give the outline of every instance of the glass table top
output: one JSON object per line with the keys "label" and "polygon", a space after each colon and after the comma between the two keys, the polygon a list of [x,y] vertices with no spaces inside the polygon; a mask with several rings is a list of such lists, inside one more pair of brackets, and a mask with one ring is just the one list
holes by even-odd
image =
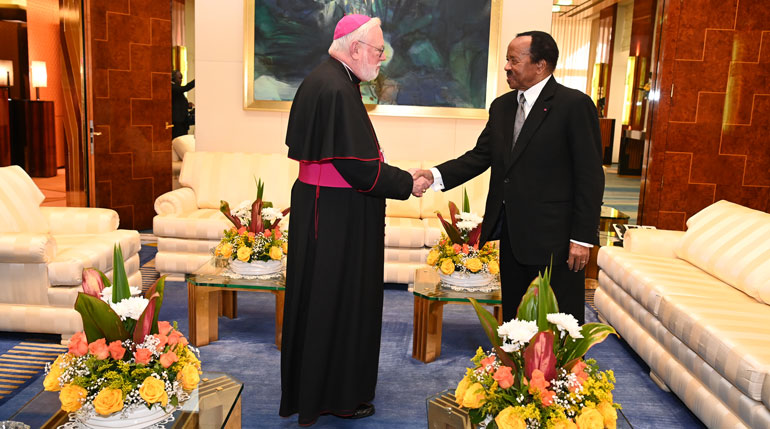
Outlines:
{"label": "glass table top", "polygon": [[421,268],[416,271],[413,294],[420,297],[430,300],[452,302],[456,302],[467,301],[467,298],[471,297],[484,304],[501,304],[501,298],[500,289],[490,292],[475,292],[455,291],[441,286],[440,280],[438,275],[434,269],[430,267]]}
{"label": "glass table top", "polygon": [[[236,406],[243,390],[243,383],[226,373],[204,371],[201,377],[201,382],[196,390],[192,392],[189,399],[178,409],[173,414],[174,420],[166,425],[167,428],[189,428],[222,427],[227,423],[234,411],[240,413]],[[10,420],[22,422],[36,428],[56,428],[68,422],[68,414],[60,410],[59,393],[42,390],[13,415]]]}
{"label": "glass table top", "polygon": [[193,273],[185,275],[186,281],[196,286],[245,289],[266,290],[285,290],[285,271],[276,276],[261,276],[258,278],[236,278],[225,275],[226,267],[217,266],[216,261],[213,257],[209,262]]}

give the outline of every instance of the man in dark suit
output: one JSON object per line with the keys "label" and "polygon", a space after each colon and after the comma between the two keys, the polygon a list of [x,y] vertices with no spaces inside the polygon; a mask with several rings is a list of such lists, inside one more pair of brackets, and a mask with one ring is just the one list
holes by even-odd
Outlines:
{"label": "man in dark suit", "polygon": [[584,318],[584,269],[588,261],[591,246],[598,243],[598,227],[604,184],[601,153],[601,142],[597,111],[591,99],[583,93],[558,84],[552,75],[558,59],[558,46],[549,34],[537,30],[518,34],[508,45],[505,69],[509,86],[515,90],[499,97],[491,104],[488,121],[474,148],[456,159],[445,162],[430,170],[419,170],[414,178],[425,177],[425,188],[431,183],[435,190],[453,188],[492,168],[480,242],[500,239],[502,295],[504,320],[515,318],[519,301],[533,278],[553,261],[552,284],[561,312],[573,314],[582,325]]}
{"label": "man in dark suit", "polygon": [[177,70],[172,70],[172,122],[173,126],[172,133],[172,139],[182,135],[188,134],[190,125],[194,125],[189,121],[189,109],[194,106],[189,102],[184,93],[196,87],[194,79],[185,85],[181,85],[183,77],[181,72]]}

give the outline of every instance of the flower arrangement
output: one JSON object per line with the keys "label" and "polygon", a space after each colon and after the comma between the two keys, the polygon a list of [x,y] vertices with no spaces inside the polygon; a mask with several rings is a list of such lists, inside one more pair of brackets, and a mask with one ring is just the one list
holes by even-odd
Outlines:
{"label": "flower arrangement", "polygon": [[157,319],[163,299],[165,276],[161,277],[141,296],[132,296],[130,292],[140,293],[134,288],[129,288],[121,248],[116,245],[113,256],[113,284],[101,271],[91,268],[84,270],[82,276],[82,292],[79,293],[74,307],[81,314],[84,330],[74,335],[70,340],[67,353],[59,355],[53,363],[46,365],[46,376],[43,383],[46,391],[58,391],[62,411],[77,412],[82,421],[97,415],[106,417],[121,411],[123,417],[142,407],[168,413],[189,396],[188,392],[196,388],[200,379],[201,363],[187,340],[174,324]]}
{"label": "flower arrangement", "polygon": [[245,201],[232,211],[226,201],[220,201],[220,211],[232,222],[234,226],[224,231],[224,236],[214,250],[215,256],[246,263],[256,261],[281,260],[288,250],[287,245],[287,232],[281,229],[279,224],[289,212],[289,207],[282,211],[274,208],[271,202],[263,201],[264,185],[260,179],[257,183],[257,197],[253,202]]}
{"label": "flower arrangement", "polygon": [[550,285],[550,272],[547,268],[544,273],[534,280],[523,297],[515,319],[498,326],[496,319],[474,299],[470,299],[493,346],[489,353],[480,348],[471,360],[474,364],[459,383],[455,392],[457,402],[468,410],[472,422],[486,424],[486,429],[541,428],[582,429],[616,428],[618,404],[613,403],[614,374],[611,370],[600,371],[594,359],[583,359],[587,350],[616,331],[611,327],[600,323],[588,323],[581,327],[573,316],[558,312],[558,305]]}
{"label": "flower arrangement", "polygon": [[427,257],[427,263],[448,276],[456,272],[467,273],[485,273],[494,275],[499,273],[499,252],[493,243],[488,242],[479,248],[479,240],[481,233],[481,225],[483,218],[471,212],[467,192],[464,190],[463,211],[459,210],[453,202],[448,202],[451,223],[445,220],[441,213],[437,211],[437,215],[445,230],[442,234],[437,244],[432,248]]}

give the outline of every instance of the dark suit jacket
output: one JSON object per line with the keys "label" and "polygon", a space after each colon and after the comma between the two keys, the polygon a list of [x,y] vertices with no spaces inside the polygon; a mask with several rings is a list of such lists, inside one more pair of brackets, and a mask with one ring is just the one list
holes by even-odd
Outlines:
{"label": "dark suit jacket", "polygon": [[511,150],[518,91],[512,91],[497,98],[490,106],[488,121],[474,148],[456,159],[437,165],[446,189],[451,189],[482,173],[491,166],[491,173],[481,237],[482,242],[499,238],[493,236],[504,201],[507,226],[513,254],[520,263],[528,265],[548,264],[552,254],[555,261],[566,260],[570,239],[593,244],[598,244],[598,227],[604,184],[601,153],[601,142],[597,111],[591,99],[581,92],[559,85],[552,76],[544,87],[526,119],[514,150]]}

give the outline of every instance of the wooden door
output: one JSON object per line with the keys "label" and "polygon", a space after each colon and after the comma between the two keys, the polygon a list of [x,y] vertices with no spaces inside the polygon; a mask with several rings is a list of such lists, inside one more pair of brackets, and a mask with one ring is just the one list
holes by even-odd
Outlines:
{"label": "wooden door", "polygon": [[89,88],[89,116],[93,122],[93,177],[95,206],[114,209],[120,214],[120,228],[143,230],[152,228],[155,198],[171,189],[171,130],[164,125],[171,122],[171,2],[159,0],[85,0],[84,7],[86,13],[87,77]]}

